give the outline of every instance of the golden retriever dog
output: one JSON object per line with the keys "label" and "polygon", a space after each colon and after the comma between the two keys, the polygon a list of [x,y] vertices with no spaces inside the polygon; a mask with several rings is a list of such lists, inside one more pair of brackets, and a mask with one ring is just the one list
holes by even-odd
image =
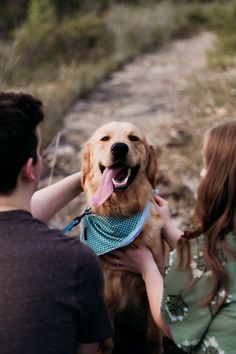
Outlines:
{"label": "golden retriever dog", "polygon": [[[92,212],[103,217],[118,216],[129,217],[144,210],[147,200],[151,203],[148,219],[139,236],[126,247],[137,247],[142,244],[146,245],[152,252],[155,260],[161,272],[164,273],[167,249],[160,232],[162,225],[161,218],[157,216],[153,204],[153,192],[157,171],[157,157],[154,147],[148,143],[144,135],[135,125],[125,122],[111,122],[99,128],[85,144],[82,151],[82,184],[87,196],[88,204],[92,206]],[[140,275],[129,272],[113,270],[108,266],[102,254],[100,257],[104,274],[105,288],[105,297],[114,322],[115,330],[115,344],[113,353],[121,354],[154,353],[160,353],[161,347],[161,337],[158,329],[154,324],[149,309],[144,283]],[[139,349],[134,347],[138,343]]]}

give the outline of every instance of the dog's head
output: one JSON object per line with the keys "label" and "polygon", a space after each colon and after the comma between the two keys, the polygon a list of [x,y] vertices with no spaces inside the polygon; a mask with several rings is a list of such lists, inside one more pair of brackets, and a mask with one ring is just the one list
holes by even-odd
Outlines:
{"label": "dog's head", "polygon": [[[129,199],[129,208],[130,206],[130,199],[136,199],[136,209],[141,209],[143,205],[138,206],[138,201],[143,193],[147,194],[154,187],[157,169],[157,163],[156,154],[153,146],[148,144],[143,134],[135,125],[125,122],[111,122],[98,129],[85,145],[82,151],[82,184],[95,208],[104,208],[107,203],[120,205]],[[148,197],[146,196],[144,203]]]}

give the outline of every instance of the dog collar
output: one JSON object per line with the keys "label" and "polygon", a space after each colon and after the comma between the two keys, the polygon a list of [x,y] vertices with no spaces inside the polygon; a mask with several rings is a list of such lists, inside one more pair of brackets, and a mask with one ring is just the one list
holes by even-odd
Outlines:
{"label": "dog collar", "polygon": [[147,202],[143,211],[135,214],[129,217],[117,216],[119,217],[110,217],[97,215],[95,214],[85,215],[82,221],[82,232],[80,237],[81,241],[89,246],[98,256],[112,251],[119,248],[126,246],[136,239],[143,229],[146,223],[149,213],[151,203]]}

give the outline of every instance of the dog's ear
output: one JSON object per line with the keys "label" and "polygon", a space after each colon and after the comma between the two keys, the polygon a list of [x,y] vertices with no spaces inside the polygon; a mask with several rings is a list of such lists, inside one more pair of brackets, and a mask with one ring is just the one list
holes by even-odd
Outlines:
{"label": "dog's ear", "polygon": [[90,161],[91,149],[91,145],[88,143],[86,143],[83,148],[81,152],[82,167],[81,168],[82,173],[81,180],[82,187],[84,187],[85,181],[90,171]]}
{"label": "dog's ear", "polygon": [[155,187],[155,185],[157,173],[157,154],[155,149],[154,146],[150,145],[149,145],[148,149],[147,158],[147,162],[146,173],[150,182],[153,187],[154,189]]}

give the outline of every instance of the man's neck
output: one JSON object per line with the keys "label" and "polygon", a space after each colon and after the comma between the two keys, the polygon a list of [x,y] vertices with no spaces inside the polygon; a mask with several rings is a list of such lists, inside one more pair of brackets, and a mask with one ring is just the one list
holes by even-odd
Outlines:
{"label": "man's neck", "polygon": [[9,196],[6,196],[0,195],[0,212],[5,211],[18,210],[22,210],[30,212],[31,210],[31,195],[28,193],[23,193],[15,192]]}

